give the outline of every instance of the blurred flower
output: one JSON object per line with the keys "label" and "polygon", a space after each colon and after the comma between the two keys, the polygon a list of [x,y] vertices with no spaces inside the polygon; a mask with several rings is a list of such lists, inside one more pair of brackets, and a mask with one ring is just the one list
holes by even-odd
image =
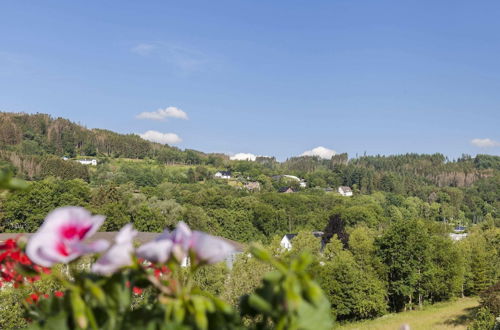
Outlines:
{"label": "blurred flower", "polygon": [[[34,282],[40,279],[40,276],[36,274],[46,273],[50,273],[50,269],[35,265],[31,261],[19,247],[16,239],[9,239],[0,245],[0,287],[3,286],[3,282],[11,282],[16,289],[27,282]],[[35,275],[28,276],[18,272],[20,269],[19,265],[34,272]]]}
{"label": "blurred flower", "polygon": [[194,231],[192,237],[192,242],[191,247],[198,262],[206,263],[211,264],[219,262],[224,260],[228,256],[232,254],[235,250],[234,246],[230,244],[226,241],[220,238],[198,231]]}
{"label": "blurred flower", "polygon": [[35,234],[29,240],[26,248],[26,252],[29,258],[35,263],[46,267],[50,267],[56,263],[66,263],[75,259],[84,254],[99,252],[105,250],[110,244],[104,240],[99,240],[90,244],[83,243],[83,240],[91,236],[97,231],[104,221],[105,217],[99,215],[93,216],[86,209],[79,207],[63,207],[56,209],[48,214],[43,224]]}
{"label": "blurred flower", "polygon": [[54,296],[58,297],[62,297],[64,296],[64,292],[60,291],[55,291]]}
{"label": "blurred flower", "polygon": [[191,240],[192,233],[189,227],[183,222],[179,222],[175,230],[170,233],[167,229],[153,241],[147,243],[138,248],[137,252],[137,256],[152,262],[159,263],[165,263],[173,255],[178,262],[181,262],[187,257]]}
{"label": "blurred flower", "polygon": [[133,252],[133,238],[137,235],[138,231],[134,230],[132,224],[126,224],[119,232],[115,238],[115,244],[102,256],[92,265],[92,272],[103,275],[109,275],[115,272],[122,267],[130,266],[132,263],[132,259],[131,255]]}
{"label": "blurred flower", "polygon": [[159,236],[153,241],[144,244],[138,248],[136,253],[138,257],[142,258],[151,262],[158,263],[165,263],[169,259],[173,244],[172,241],[165,237],[165,232]]}
{"label": "blurred flower", "polygon": [[159,263],[165,263],[172,255],[178,262],[182,262],[192,251],[196,259],[195,261],[201,263],[215,263],[223,260],[235,250],[233,246],[224,240],[220,238],[198,231],[192,232],[188,226],[184,222],[180,222],[175,230],[171,234],[167,230],[159,236],[153,241],[142,245],[137,251],[138,256],[152,262]]}

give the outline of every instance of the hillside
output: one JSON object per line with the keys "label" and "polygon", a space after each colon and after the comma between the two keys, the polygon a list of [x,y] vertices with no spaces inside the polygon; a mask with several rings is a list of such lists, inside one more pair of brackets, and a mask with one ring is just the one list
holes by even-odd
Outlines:
{"label": "hillside", "polygon": [[[172,229],[181,219],[191,228],[242,243],[260,242],[285,260],[307,249],[315,257],[310,272],[327,294],[335,317],[340,323],[375,318],[391,312],[397,312],[464,296],[476,296],[500,279],[499,213],[500,201],[500,157],[487,155],[467,156],[451,161],[441,154],[427,155],[410,154],[387,156],[366,156],[350,159],[347,154],[334,155],[330,160],[313,157],[295,157],[280,163],[271,158],[259,158],[254,162],[229,160],[227,156],[206,154],[191,150],[182,150],[145,141],[134,135],[122,135],[103,130],[89,130],[64,119],[53,119],[46,115],[1,114],[0,168],[7,168],[29,181],[26,189],[0,195],[0,232],[36,232],[50,211],[60,206],[77,205],[107,217],[100,230],[114,233],[129,222],[140,232],[160,232],[167,228]],[[212,269],[203,285],[235,305],[241,295],[254,289],[267,270],[244,258],[236,258],[233,270]],[[462,311],[460,306],[441,305],[449,308],[426,309],[419,315],[430,320],[436,316],[453,317]],[[418,314],[405,313],[373,321],[376,326],[392,318],[397,324]],[[291,251],[281,248],[280,242],[285,234],[294,234]],[[466,238],[456,242],[450,238],[456,226],[463,226]],[[336,191],[339,186],[348,186],[354,194],[345,197]],[[97,165],[83,165],[76,161],[84,158],[97,159]],[[310,233],[314,232],[324,232],[320,240]],[[214,175],[221,170],[225,177]]]}

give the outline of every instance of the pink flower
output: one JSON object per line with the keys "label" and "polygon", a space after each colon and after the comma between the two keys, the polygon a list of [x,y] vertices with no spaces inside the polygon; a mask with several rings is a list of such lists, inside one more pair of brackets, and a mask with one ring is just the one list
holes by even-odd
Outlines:
{"label": "pink flower", "polygon": [[130,266],[132,262],[131,254],[133,253],[133,238],[137,235],[138,231],[134,230],[132,224],[126,224],[119,232],[115,238],[115,244],[102,256],[92,265],[92,272],[103,275],[108,275],[112,274],[122,267]]}
{"label": "pink flower", "polygon": [[32,236],[28,242],[26,249],[26,253],[33,262],[44,267],[50,267],[56,263],[67,263],[85,254],[99,252],[105,250],[110,244],[104,240],[99,240],[90,244],[82,243],[85,239],[91,236],[97,231],[104,221],[105,217],[99,215],[93,216],[86,209],[79,207],[62,207],[54,210],[47,215],[44,222],[37,232]]}
{"label": "pink flower", "polygon": [[224,240],[205,233],[196,231],[192,232],[184,222],[180,222],[175,230],[171,234],[167,230],[159,236],[153,241],[142,245],[137,251],[137,256],[156,263],[164,263],[173,256],[177,262],[182,262],[188,256],[190,252],[193,252],[197,262],[210,264],[222,261],[229,255],[234,252],[235,248]]}
{"label": "pink flower", "polygon": [[233,245],[222,239],[199,231],[194,231],[192,237],[191,248],[196,258],[199,262],[211,264],[220,262],[230,255],[235,252],[235,248]]}
{"label": "pink flower", "polygon": [[189,248],[191,243],[191,239],[192,233],[189,227],[185,223],[181,221],[177,225],[176,229],[169,235],[168,239],[172,241],[173,245],[172,246],[172,254],[176,259],[177,261],[181,262],[187,257]]}
{"label": "pink flower", "polygon": [[165,263],[170,257],[171,251],[172,253],[173,242],[170,238],[171,235],[167,229],[161,234],[154,240],[144,244],[139,247],[136,252],[136,255],[140,258],[156,263]]}

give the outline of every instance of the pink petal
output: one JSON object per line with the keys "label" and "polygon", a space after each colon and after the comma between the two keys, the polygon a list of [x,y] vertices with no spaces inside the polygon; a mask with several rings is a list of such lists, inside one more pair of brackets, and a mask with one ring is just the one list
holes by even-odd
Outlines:
{"label": "pink petal", "polygon": [[132,243],[125,243],[123,244],[117,244],[112,247],[100,258],[93,264],[92,268],[92,272],[103,275],[110,275],[114,273],[118,270],[123,267],[129,266],[132,264],[132,260],[131,255],[133,251],[133,247]]}
{"label": "pink petal", "polygon": [[195,253],[197,258],[201,261],[211,264],[219,262],[224,260],[228,256],[232,254],[235,250],[234,246],[222,239],[199,231],[194,231],[192,238],[192,248]]}
{"label": "pink petal", "polygon": [[138,248],[136,253],[138,257],[156,263],[165,263],[169,259],[170,255],[173,245],[172,241],[164,239],[160,240],[156,240],[144,244]]}

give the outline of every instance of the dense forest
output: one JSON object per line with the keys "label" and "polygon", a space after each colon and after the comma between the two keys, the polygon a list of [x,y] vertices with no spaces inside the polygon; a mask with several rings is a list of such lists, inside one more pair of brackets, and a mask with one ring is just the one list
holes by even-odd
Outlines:
{"label": "dense forest", "polygon": [[[390,311],[400,311],[464,295],[477,295],[500,280],[500,157],[490,155],[464,156],[452,161],[440,154],[424,155],[364,156],[352,159],[346,154],[335,155],[330,159],[304,156],[291,158],[281,163],[270,157],[260,157],[255,161],[231,161],[228,156],[180,149],[146,141],[135,135],[123,135],[100,129],[88,129],[64,119],[43,115],[0,113],[0,166],[29,181],[29,188],[0,197],[0,232],[35,232],[51,209],[65,205],[78,205],[108,217],[103,226],[106,231],[116,231],[127,223],[133,223],[137,230],[159,232],[183,219],[190,227],[244,243],[258,240],[285,258],[307,248],[317,257],[313,272],[330,299],[334,316],[341,321],[375,317]],[[231,271],[214,268],[212,276],[200,280],[206,287],[230,301],[257,285],[258,279],[266,272],[242,255]],[[279,241],[286,233],[298,233],[291,251],[280,251]],[[448,237],[456,226],[464,226],[467,238],[456,242]],[[338,186],[352,187],[353,197],[344,197],[337,193]],[[98,159],[98,166],[82,165],[74,160],[83,158]],[[222,170],[231,172],[231,179],[216,179],[213,174]],[[312,235],[311,231],[325,231],[322,243]],[[248,182],[259,182],[258,189],[246,189]],[[294,193],[280,193],[283,187],[291,187]],[[304,186],[284,174],[301,178]]]}

